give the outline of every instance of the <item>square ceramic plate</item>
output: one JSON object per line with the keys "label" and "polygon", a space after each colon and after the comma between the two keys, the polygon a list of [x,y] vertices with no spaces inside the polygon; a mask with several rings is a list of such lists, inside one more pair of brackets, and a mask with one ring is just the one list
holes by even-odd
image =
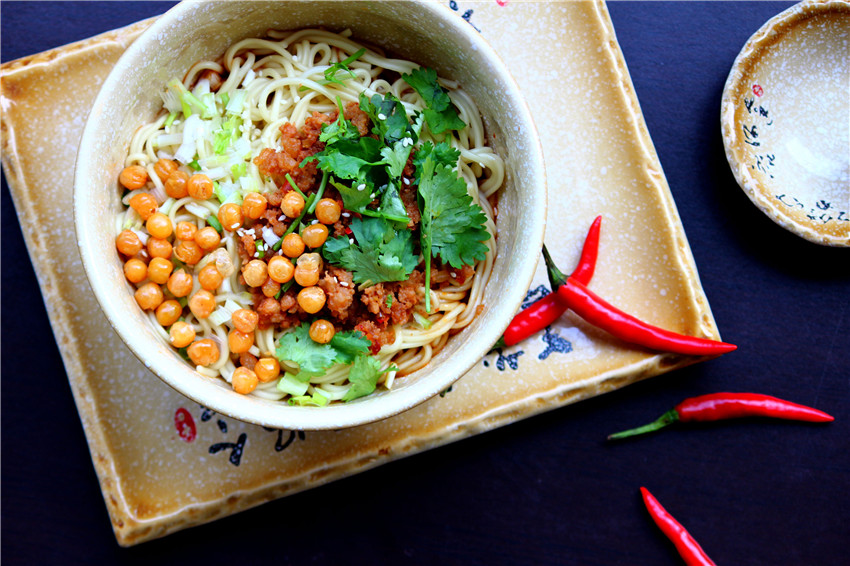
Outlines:
{"label": "square ceramic plate", "polygon": [[[40,231],[58,205],[70,210],[73,167],[79,138],[95,92],[118,57],[150,22],[141,22],[91,39],[5,64],[0,71],[3,104],[3,165],[77,405],[118,543],[131,545],[192,526],[546,411],[701,360],[690,357],[657,354],[628,346],[568,314],[546,330],[512,348],[488,354],[445,395],[380,423],[339,431],[305,433],[270,430],[221,417],[175,393],[154,376],[128,351],[100,313],[97,304],[85,280],[75,276],[81,269],[72,229],[67,223]],[[600,2],[453,3],[505,59],[528,99],[542,139],[551,187],[546,242],[565,271],[575,265],[586,230],[596,215],[604,215],[599,261],[591,288],[617,306],[662,327],[687,334],[719,338],[678,214],[648,133],[604,3]],[[38,158],[49,138],[54,152],[50,170],[63,172],[59,182],[39,186],[46,165]],[[542,264],[528,295],[528,303],[549,291]],[[541,51],[522,37],[540,37],[548,49]]]}

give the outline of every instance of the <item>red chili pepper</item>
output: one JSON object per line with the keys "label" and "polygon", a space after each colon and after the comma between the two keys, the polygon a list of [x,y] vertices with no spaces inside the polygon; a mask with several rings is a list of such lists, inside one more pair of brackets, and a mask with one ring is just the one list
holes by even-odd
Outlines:
{"label": "red chili pepper", "polygon": [[593,293],[581,282],[572,277],[565,277],[557,268],[544,245],[543,252],[548,270],[551,285],[562,303],[586,321],[625,341],[655,350],[682,354],[703,356],[718,355],[735,350],[737,346],[723,342],[685,335],[662,329],[640,320],[618,309]]}
{"label": "red chili pepper", "polygon": [[[511,322],[503,336],[494,347],[512,346],[550,325],[566,311],[566,306],[559,301],[553,292],[539,299],[518,313]],[[579,261],[572,277],[587,284],[591,279],[594,273],[598,252],[599,239],[602,216],[598,216],[591,225],[586,236]]]}
{"label": "red chili pepper", "polygon": [[746,393],[728,393],[724,392],[704,395],[685,399],[652,423],[610,435],[609,440],[625,438],[655,431],[676,422],[705,422],[746,417],[767,417],[808,422],[832,422],[835,418],[822,411],[809,407],[762,394]]}
{"label": "red chili pepper", "polygon": [[709,558],[705,552],[697,542],[679,522],[671,515],[665,509],[658,501],[644,486],[640,488],[644,503],[652,519],[668,539],[672,541],[681,557],[688,566],[716,566],[715,562]]}

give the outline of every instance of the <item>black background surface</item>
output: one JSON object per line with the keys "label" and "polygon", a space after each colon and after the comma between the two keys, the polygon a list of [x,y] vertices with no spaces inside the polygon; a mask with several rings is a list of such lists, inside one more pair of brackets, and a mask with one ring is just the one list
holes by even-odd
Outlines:
{"label": "black background surface", "polygon": [[[681,563],[674,550],[647,517],[637,489],[644,484],[688,528],[718,565],[846,564],[850,540],[850,250],[819,247],[784,231],[756,209],[736,184],[723,154],[718,117],[722,88],[734,58],[751,34],[790,2],[612,2],[608,7],[650,132],[683,221],[709,302],[724,339],[740,346],[732,354],[390,464],[347,479],[129,549],[116,545],[77,413],[4,177],[2,196],[2,550],[5,564],[513,564],[648,565]],[[3,62],[78,40],[166,11],[167,2],[2,2],[2,58]],[[607,433],[650,421],[687,396],[724,390],[763,392],[820,408],[838,417],[829,426],[754,420],[675,428],[616,446],[603,442]],[[62,211],[56,222],[71,222],[71,211]]]}

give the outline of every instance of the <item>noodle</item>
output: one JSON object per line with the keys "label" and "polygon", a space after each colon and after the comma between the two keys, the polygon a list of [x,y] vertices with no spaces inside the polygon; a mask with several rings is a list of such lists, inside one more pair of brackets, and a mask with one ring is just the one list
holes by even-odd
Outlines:
{"label": "noodle", "polygon": [[[314,113],[333,114],[345,104],[376,95],[396,97],[410,120],[427,108],[425,99],[400,76],[420,68],[416,63],[388,57],[349,38],[350,32],[338,34],[312,28],[293,32],[270,32],[267,39],[249,38],[232,45],[218,61],[200,61],[188,71],[181,86],[169,86],[187,93],[211,110],[205,119],[196,107],[191,116],[174,96],[164,95],[165,108],[154,121],[139,128],[130,144],[124,167],[139,165],[147,171],[149,182],[124,196],[126,206],[137,193],[147,192],[175,227],[182,221],[202,230],[218,212],[221,201],[239,202],[247,193],[273,194],[279,187],[253,160],[265,149],[283,150],[282,125],[291,124],[299,131]],[[466,185],[468,194],[484,214],[483,227],[489,235],[487,250],[468,273],[446,266],[446,271],[432,272],[431,289],[420,287],[411,320],[392,329],[393,338],[373,356],[380,364],[379,386],[390,389],[395,379],[423,368],[445,346],[450,335],[469,325],[483,307],[483,291],[494,266],[496,229],[493,208],[488,198],[501,187],[505,174],[503,161],[485,142],[484,126],[473,100],[452,81],[440,80],[466,128],[435,134],[427,127],[422,128],[416,145],[445,143],[459,153],[456,174]],[[224,228],[218,252],[205,254],[196,264],[174,265],[194,276],[189,298],[203,289],[197,276],[207,264],[229,267],[214,294],[214,309],[221,313],[199,319],[183,304],[182,320],[190,326],[198,339],[209,339],[220,351],[215,362],[195,366],[200,374],[231,383],[244,355],[232,353],[228,337],[234,325],[228,315],[235,309],[254,309],[254,296],[241,281],[239,266],[247,262],[240,256],[239,239],[245,233]],[[165,180],[160,178],[154,166],[162,159],[175,161],[187,176],[199,171],[214,182],[217,198],[169,197]],[[332,401],[344,400],[351,389],[348,364],[336,364],[305,382],[303,396]],[[249,355],[255,358],[272,357],[281,338],[293,330],[272,325],[255,329]],[[130,229],[141,238],[148,238],[141,215],[130,205],[116,222],[116,235]],[[249,394],[265,399],[282,400],[297,396],[276,386],[277,380],[258,383]],[[169,334],[151,308],[149,318],[166,341]],[[258,250],[271,251],[271,240],[259,229]],[[342,70],[337,81],[328,80],[327,70],[336,64]],[[295,369],[283,362],[280,374]],[[141,289],[147,278],[134,284]],[[222,131],[231,138],[221,142]],[[175,299],[166,289],[164,298]],[[424,310],[426,298],[432,312]]]}

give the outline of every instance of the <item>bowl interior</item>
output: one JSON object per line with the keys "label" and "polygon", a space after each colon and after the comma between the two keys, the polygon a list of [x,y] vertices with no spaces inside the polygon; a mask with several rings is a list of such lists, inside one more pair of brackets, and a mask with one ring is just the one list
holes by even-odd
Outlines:
{"label": "bowl interior", "polygon": [[850,95],[850,61],[846,44],[850,38],[850,1],[832,0],[827,2],[804,2],[790,8],[768,21],[747,43],[733,66],[723,94],[722,126],[727,157],[738,182],[753,202],[778,224],[800,236],[816,243],[834,246],[850,246]]}
{"label": "bowl interior", "polygon": [[[445,389],[482,357],[508,324],[532,279],[543,236],[546,196],[542,154],[528,109],[502,62],[471,26],[445,7],[426,2],[193,2],[180,4],[158,20],[126,52],[107,79],[94,104],[82,138],[75,180],[75,222],[84,266],[96,296],[113,327],[143,363],[173,388],[203,405],[237,419],[276,428],[301,429],[335,429],[374,421],[408,409]],[[122,210],[117,182],[133,131],[151,120],[161,106],[160,87],[173,77],[181,77],[197,60],[218,58],[230,44],[247,37],[264,36],[269,29],[289,30],[318,26],[335,31],[350,29],[354,38],[382,47],[393,54],[435,68],[441,76],[457,80],[478,104],[488,130],[488,140],[506,160],[506,182],[499,199],[497,258],[485,295],[486,309],[424,369],[396,381],[391,391],[383,391],[352,402],[319,408],[296,407],[233,393],[223,380],[202,378],[159,337],[134,300],[114,244],[114,217]]]}

